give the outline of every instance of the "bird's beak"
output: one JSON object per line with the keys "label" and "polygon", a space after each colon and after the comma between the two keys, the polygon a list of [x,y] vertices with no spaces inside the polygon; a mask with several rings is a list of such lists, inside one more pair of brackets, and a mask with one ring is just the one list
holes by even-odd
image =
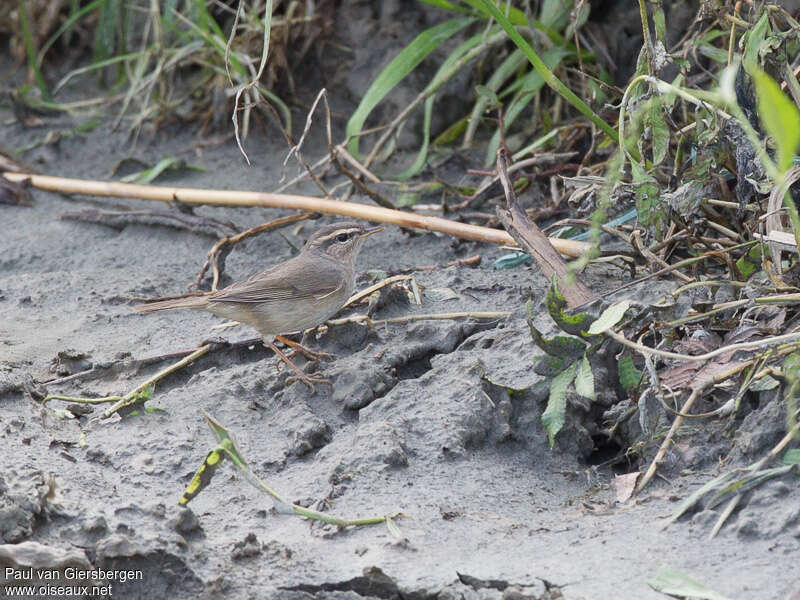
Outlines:
{"label": "bird's beak", "polygon": [[366,229],[361,235],[362,238],[365,238],[373,234],[383,231],[385,228],[385,226],[379,226],[374,228]]}

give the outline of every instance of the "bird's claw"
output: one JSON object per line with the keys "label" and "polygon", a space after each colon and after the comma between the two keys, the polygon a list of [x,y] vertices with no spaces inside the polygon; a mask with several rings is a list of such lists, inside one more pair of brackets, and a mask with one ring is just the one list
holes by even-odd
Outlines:
{"label": "bird's claw", "polygon": [[311,394],[315,393],[315,384],[320,385],[326,384],[332,387],[332,383],[329,379],[322,377],[322,375],[318,373],[313,373],[311,374],[294,375],[287,377],[285,384],[287,386],[297,381],[301,381],[310,388]]}

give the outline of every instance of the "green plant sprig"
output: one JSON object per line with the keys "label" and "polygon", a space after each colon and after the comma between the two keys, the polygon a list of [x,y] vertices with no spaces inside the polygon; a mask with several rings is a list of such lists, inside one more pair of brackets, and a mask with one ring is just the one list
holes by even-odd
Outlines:
{"label": "green plant sprig", "polygon": [[620,143],[617,132],[598,115],[573,92],[555,76],[553,72],[549,69],[536,52],[517,30],[516,28],[497,7],[487,0],[465,0],[463,1],[476,9],[490,14],[505,31],[518,48],[523,52],[536,70],[541,76],[546,84],[585,116],[601,130],[613,141],[618,144]]}
{"label": "green plant sprig", "polygon": [[204,411],[201,411],[209,426],[219,442],[218,446],[209,453],[180,499],[178,504],[185,506],[208,485],[216,470],[224,458],[228,458],[243,474],[248,483],[270,496],[278,513],[299,516],[333,525],[340,528],[378,524],[385,523],[391,534],[397,538],[402,538],[402,534],[393,519],[407,516],[400,512],[390,515],[357,519],[345,519],[306,508],[289,502],[273,488],[256,475],[251,469],[238,448],[233,434],[223,425]]}

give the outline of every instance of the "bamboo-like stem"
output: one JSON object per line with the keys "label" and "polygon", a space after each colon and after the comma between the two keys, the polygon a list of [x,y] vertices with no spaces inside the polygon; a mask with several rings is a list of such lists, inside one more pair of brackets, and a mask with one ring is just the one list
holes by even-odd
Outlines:
{"label": "bamboo-like stem", "polygon": [[[6,172],[2,175],[13,182],[29,181],[32,186],[40,189],[70,194],[135,198],[154,201],[223,206],[255,206],[307,211],[342,216],[442,233],[465,239],[501,245],[516,245],[514,239],[503,230],[462,223],[439,217],[422,215],[375,206],[297,195],[247,191],[218,190],[118,183],[11,172]],[[550,237],[551,244],[561,253],[574,258],[579,257],[591,247],[587,243]]]}

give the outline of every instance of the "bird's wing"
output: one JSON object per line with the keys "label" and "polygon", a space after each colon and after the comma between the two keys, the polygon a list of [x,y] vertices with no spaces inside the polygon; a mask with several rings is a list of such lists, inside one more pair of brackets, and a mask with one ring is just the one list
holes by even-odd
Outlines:
{"label": "bird's wing", "polygon": [[309,276],[308,263],[298,264],[296,258],[257,274],[242,282],[236,283],[212,294],[207,300],[214,302],[265,303],[294,299],[321,299],[343,288],[346,284],[346,278],[341,271],[331,264],[329,268],[319,268],[324,265],[318,265],[313,276]]}

